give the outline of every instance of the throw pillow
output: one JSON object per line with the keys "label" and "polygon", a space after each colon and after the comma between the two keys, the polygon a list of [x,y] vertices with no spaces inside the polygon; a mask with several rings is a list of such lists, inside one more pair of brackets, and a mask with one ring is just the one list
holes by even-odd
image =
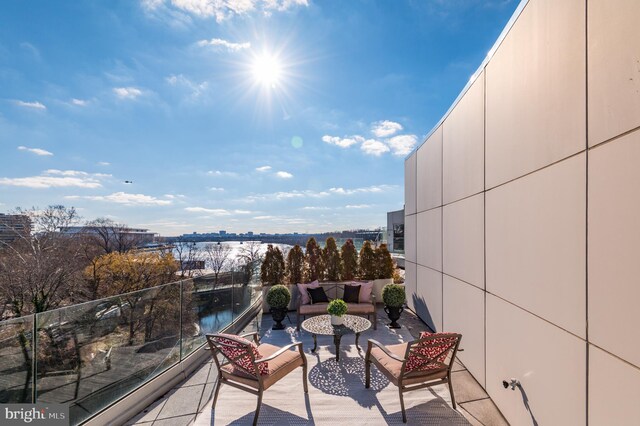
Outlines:
{"label": "throw pillow", "polygon": [[367,282],[352,282],[352,285],[360,285],[361,287],[359,295],[359,302],[362,303],[370,303],[371,301],[371,295],[373,287],[373,283],[374,282],[371,281]]}
{"label": "throw pillow", "polygon": [[297,285],[299,293],[301,296],[301,304],[303,305],[310,304],[310,300],[308,295],[307,292],[307,288],[315,288],[319,287],[319,283],[317,280],[310,283],[304,284],[298,283]]}
{"label": "throw pillow", "polygon": [[408,372],[416,370],[421,371],[426,371],[434,369],[439,369],[444,367],[438,363],[444,363],[448,355],[454,347],[457,341],[457,335],[450,333],[439,333],[421,332],[420,339],[428,337],[438,337],[434,339],[419,343],[413,346],[412,350],[409,354],[405,367],[405,371]]}
{"label": "throw pillow", "polygon": [[343,300],[347,303],[359,303],[359,297],[360,293],[361,285],[345,285],[344,288]]}
{"label": "throw pillow", "polygon": [[[236,368],[237,367],[254,376],[255,372],[249,351],[251,351],[256,361],[262,358],[255,343],[239,336],[224,334],[219,334],[213,338],[216,343],[221,344],[218,347],[225,357],[229,359],[234,359]],[[258,364],[258,369],[261,375],[269,375],[268,362]]]}
{"label": "throw pillow", "polygon": [[322,287],[318,287],[316,288],[309,288],[308,287],[307,292],[311,301],[311,304],[322,303],[328,303],[329,301],[327,296],[323,288]]}

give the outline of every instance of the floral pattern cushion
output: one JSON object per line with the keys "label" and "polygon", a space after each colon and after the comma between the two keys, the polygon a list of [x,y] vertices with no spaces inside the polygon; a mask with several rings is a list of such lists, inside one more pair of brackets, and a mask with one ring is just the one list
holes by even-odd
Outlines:
{"label": "floral pattern cushion", "polygon": [[[220,344],[219,349],[223,354],[227,358],[234,361],[235,365],[251,375],[255,375],[255,369],[254,369],[249,350],[252,352],[256,361],[262,358],[255,343],[241,337],[227,334],[218,334],[213,339],[216,343]],[[269,373],[268,362],[258,364],[258,369],[261,375],[268,375]],[[228,337],[234,338],[235,340],[229,339]],[[241,342],[240,344],[237,340]]]}
{"label": "floral pattern cushion", "polygon": [[427,337],[442,336],[435,339],[413,345],[405,365],[405,372],[418,371],[426,371],[443,368],[441,363],[444,363],[448,355],[456,345],[458,335],[450,333],[438,333],[422,332],[420,335],[420,340]]}

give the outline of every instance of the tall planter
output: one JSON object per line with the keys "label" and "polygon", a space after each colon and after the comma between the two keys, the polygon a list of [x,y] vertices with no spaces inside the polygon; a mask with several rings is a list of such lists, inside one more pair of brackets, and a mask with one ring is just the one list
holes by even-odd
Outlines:
{"label": "tall planter", "polygon": [[393,278],[382,278],[384,279],[379,279],[373,280],[373,294],[375,295],[377,304],[378,303],[382,303],[382,291],[385,285],[389,284],[393,284]]}

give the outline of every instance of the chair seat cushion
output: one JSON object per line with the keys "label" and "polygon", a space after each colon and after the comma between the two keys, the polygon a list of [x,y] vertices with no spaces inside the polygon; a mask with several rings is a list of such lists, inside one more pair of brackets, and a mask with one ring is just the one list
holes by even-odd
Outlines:
{"label": "chair seat cushion", "polygon": [[[371,360],[378,368],[394,385],[398,386],[401,375],[402,367],[402,363],[389,356],[381,349],[374,345],[371,351]],[[402,385],[407,385],[445,378],[447,375],[448,366],[440,362],[432,364],[433,367],[427,370],[413,372],[410,374],[406,374]],[[407,343],[392,345],[385,346],[389,351],[398,357],[402,359],[405,355],[407,347]]]}
{"label": "chair seat cushion", "polygon": [[[303,361],[298,350],[290,350],[284,352],[275,358],[269,361],[269,370],[268,374],[262,376],[265,390],[299,366],[303,366]],[[235,367],[231,364],[227,364],[221,368],[223,377],[229,380],[235,381],[251,387],[257,389],[259,388],[259,383],[256,377],[248,374],[241,369]],[[258,351],[262,357],[269,357],[281,348],[267,343],[258,345]]]}

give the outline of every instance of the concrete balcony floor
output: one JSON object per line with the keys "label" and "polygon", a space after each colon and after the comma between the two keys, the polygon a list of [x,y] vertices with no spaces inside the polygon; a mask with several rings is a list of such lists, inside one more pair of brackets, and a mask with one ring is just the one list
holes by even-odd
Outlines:
{"label": "concrete balcony floor", "polygon": [[[380,307],[378,314],[378,329],[365,331],[360,337],[361,353],[356,350],[353,336],[345,336],[342,341],[339,364],[335,362],[335,350],[331,336],[318,336],[318,352],[312,354],[313,340],[307,332],[295,332],[295,312],[289,314],[292,323],[286,320],[287,329],[283,331],[271,331],[271,315],[258,315],[243,332],[260,331],[262,342],[282,346],[294,341],[302,341],[308,362],[309,396],[305,399],[301,379],[302,369],[297,369],[265,392],[258,424],[322,425],[347,424],[353,425],[402,424],[397,388],[372,367],[372,389],[364,389],[364,357],[368,337],[386,344],[398,343],[416,338],[421,331],[428,330],[427,326],[408,310],[403,313],[400,330],[391,330],[385,327],[386,315]],[[206,362],[187,379],[156,401],[127,423],[129,425],[193,425],[252,424],[257,399],[254,395],[223,385],[214,411],[211,410],[212,396],[217,374],[215,365],[211,360]],[[457,411],[452,409],[448,387],[443,385],[404,394],[409,424],[488,425],[506,425],[507,423],[486,393],[461,363],[456,359],[452,375]]]}

